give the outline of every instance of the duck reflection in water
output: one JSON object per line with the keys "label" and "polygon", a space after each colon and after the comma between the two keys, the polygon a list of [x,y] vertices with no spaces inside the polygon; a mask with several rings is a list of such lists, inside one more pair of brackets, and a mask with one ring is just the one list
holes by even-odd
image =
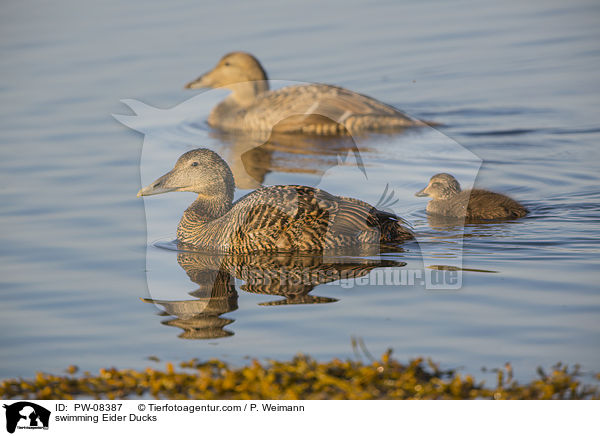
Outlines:
{"label": "duck reflection in water", "polygon": [[220,316],[238,309],[238,296],[232,276],[226,270],[204,268],[194,261],[194,254],[179,253],[177,259],[179,264],[186,272],[191,281],[197,284],[198,288],[188,294],[195,299],[173,301],[149,299],[142,299],[142,301],[162,306],[163,310],[159,315],[172,317],[162,322],[163,325],[178,327],[184,331],[178,336],[183,339],[212,339],[230,336],[234,333],[224,328],[235,320]]}
{"label": "duck reflection in water", "polygon": [[[376,255],[362,251],[353,250],[341,253],[339,257],[325,257],[321,255],[304,255],[299,253],[230,255],[180,251],[177,255],[178,264],[184,269],[191,281],[198,285],[197,289],[189,293],[195,299],[172,301],[148,299],[142,301],[161,306],[163,310],[159,315],[172,316],[161,324],[182,328],[183,332],[178,336],[183,339],[213,339],[234,335],[232,331],[225,328],[235,320],[221,316],[238,309],[238,293],[236,289],[236,280],[244,282],[239,286],[239,290],[255,294],[283,297],[282,299],[262,302],[260,306],[276,306],[296,304],[320,304],[337,302],[337,298],[309,295],[315,287],[340,280],[352,280],[366,276],[376,268],[404,267],[407,263],[389,259],[383,259]],[[183,244],[180,244],[180,248],[189,248]],[[371,258],[359,257],[370,254]],[[396,252],[401,252],[401,248],[396,248]]]}
{"label": "duck reflection in water", "polygon": [[223,157],[229,164],[234,177],[236,187],[240,189],[256,189],[264,183],[266,177],[270,172],[289,174],[287,179],[292,181],[296,175],[303,177],[307,175],[315,176],[314,184],[318,184],[322,176],[330,169],[353,159],[356,166],[362,174],[366,175],[365,166],[361,156],[361,152],[370,153],[376,151],[364,145],[358,146],[355,139],[350,136],[332,137],[312,135],[295,135],[273,132],[267,136],[259,133],[243,135],[236,133],[216,131],[211,131],[210,136],[227,146],[223,149]]}

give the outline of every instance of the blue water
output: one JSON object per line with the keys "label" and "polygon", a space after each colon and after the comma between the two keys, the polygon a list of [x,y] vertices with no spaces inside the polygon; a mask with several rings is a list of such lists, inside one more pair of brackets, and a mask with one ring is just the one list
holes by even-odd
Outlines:
{"label": "blue water", "polygon": [[[536,366],[564,362],[582,364],[585,371],[600,371],[599,207],[600,69],[600,6],[594,1],[482,4],[478,2],[300,2],[286,6],[264,1],[206,5],[186,1],[108,2],[84,5],[73,0],[47,3],[6,2],[0,20],[0,98],[0,208],[1,231],[0,294],[2,298],[0,377],[28,376],[39,370],[58,373],[72,363],[89,370],[107,366],[144,368],[151,354],[167,360],[220,357],[238,365],[247,357],[287,358],[301,351],[319,358],[352,357],[351,337],[361,337],[373,355],[392,347],[400,359],[424,355],[479,376],[481,366],[496,367],[510,360],[519,379],[533,376]],[[309,294],[339,300],[328,304],[258,305],[282,298],[243,290],[244,282],[236,281],[237,300],[222,317],[233,321],[223,328],[234,335],[210,339],[181,339],[182,328],[162,324],[167,318],[146,298],[194,299],[188,293],[198,288],[177,263],[177,253],[153,245],[173,238],[179,216],[194,195],[167,194],[144,200],[134,197],[141,186],[169,170],[178,155],[196,145],[207,146],[232,157],[237,144],[213,134],[204,123],[206,105],[199,105],[197,120],[151,116],[153,135],[141,135],[117,122],[111,114],[132,114],[120,100],[137,99],[166,112],[199,93],[183,89],[184,84],[212,67],[225,52],[242,49],[254,53],[275,80],[335,83],[378,98],[420,118],[438,121],[444,126],[391,137],[377,135],[360,143],[368,182],[349,157],[345,165],[324,144],[303,145],[299,156],[294,142],[266,154],[272,165],[263,183],[303,183],[376,203],[386,183],[395,183],[396,211],[413,224],[419,240],[404,245],[404,252],[389,255],[409,270],[461,262],[462,288],[437,292],[420,286],[320,285]],[[522,221],[466,226],[464,240],[459,229],[435,226],[426,219],[425,200],[411,196],[445,163],[467,187],[476,176],[476,185],[509,194],[526,204],[533,213]],[[202,138],[203,144],[185,142],[192,136]],[[451,151],[442,160],[436,147]]]}

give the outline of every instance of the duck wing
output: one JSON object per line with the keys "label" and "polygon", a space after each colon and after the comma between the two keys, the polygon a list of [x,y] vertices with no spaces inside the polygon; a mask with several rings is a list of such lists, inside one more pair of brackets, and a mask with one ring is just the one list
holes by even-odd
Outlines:
{"label": "duck wing", "polygon": [[468,197],[467,219],[479,219],[488,220],[521,218],[527,214],[528,210],[516,201],[506,195],[485,190],[475,189],[467,191]]}
{"label": "duck wing", "polygon": [[322,134],[330,134],[353,133],[358,131],[391,129],[423,124],[392,107],[367,96],[340,87],[323,84],[289,86],[262,94],[248,110],[245,116],[245,123],[251,130],[273,130],[279,132],[296,132]]}
{"label": "duck wing", "polygon": [[269,251],[289,252],[294,251],[313,251],[336,247],[357,245],[361,243],[379,243],[381,222],[389,222],[398,227],[397,217],[383,212],[381,213],[368,204],[359,200],[337,197],[317,188],[291,185],[261,188],[238,200],[227,214],[207,224],[204,231],[208,234],[219,235],[219,241],[225,250],[242,253]]}
{"label": "duck wing", "polygon": [[[361,238],[367,238],[364,242],[376,243],[395,242],[409,240],[414,238],[414,234],[407,228],[402,225],[410,225],[405,220],[395,214],[379,210],[364,201],[353,198],[345,197],[337,197],[341,200],[340,213],[334,224],[339,231],[346,232],[353,228],[362,230]],[[377,229],[379,233],[379,240],[373,240],[372,229]],[[357,224],[361,222],[366,224],[367,228],[361,227]]]}

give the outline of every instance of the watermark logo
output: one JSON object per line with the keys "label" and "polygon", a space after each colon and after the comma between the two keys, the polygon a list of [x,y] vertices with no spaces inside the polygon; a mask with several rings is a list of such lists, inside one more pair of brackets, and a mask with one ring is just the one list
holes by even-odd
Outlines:
{"label": "watermark logo", "polygon": [[[213,128],[206,122],[214,113],[226,108],[227,89],[210,89],[168,109],[159,109],[133,99],[122,100],[134,113],[129,115],[113,115],[119,122],[144,135],[140,167],[140,173],[145,195],[174,191],[193,191],[175,195],[160,195],[144,201],[147,235],[147,279],[150,298],[143,300],[161,307],[162,315],[176,317],[163,322],[184,329],[183,338],[221,337],[231,335],[223,328],[232,322],[220,316],[237,309],[237,290],[284,299],[258,302],[263,305],[335,303],[337,297],[308,295],[317,287],[325,292],[323,285],[338,286],[343,289],[365,286],[414,286],[432,290],[459,290],[462,285],[462,222],[438,220],[424,213],[427,201],[414,196],[435,173],[447,172],[456,175],[467,189],[472,186],[481,164],[481,159],[438,130],[426,125],[392,134],[325,136],[281,133],[274,126],[306,118],[339,121],[339,115],[327,104],[312,104],[305,112],[297,111],[295,106],[268,119],[269,128],[264,131],[229,132]],[[324,251],[321,256],[311,257],[277,253],[269,255],[239,255],[202,253],[193,248],[184,248],[174,239],[177,226],[184,212],[197,196],[196,191],[184,186],[182,177],[204,166],[196,161],[177,161],[198,148],[206,148],[218,154],[228,165],[239,197],[263,186],[276,185],[298,185],[318,188],[312,196],[323,210],[320,226],[312,229],[324,238],[344,231],[352,220],[341,222],[326,218],[336,216],[328,207],[329,196],[318,192],[324,191],[339,197],[356,199],[356,204],[379,210],[378,220],[395,219],[414,232],[416,242],[401,243],[391,248],[378,246],[376,235],[368,238],[369,249],[339,254],[335,250]],[[302,210],[306,201],[300,194],[286,199],[284,206],[268,204],[265,219],[292,223]],[[182,270],[198,288],[184,293],[173,285],[174,277],[182,277]],[[311,84],[285,81],[270,81],[271,89]],[[253,220],[241,219],[234,234],[249,231],[244,225]],[[179,251],[175,257],[156,246]],[[230,249],[230,241],[222,245]]]}
{"label": "watermark logo", "polygon": [[51,412],[45,408],[34,403],[25,401],[21,401],[8,405],[4,405],[6,416],[6,429],[10,434],[14,433],[16,429],[34,430],[41,429],[47,430],[49,427],[49,423]]}

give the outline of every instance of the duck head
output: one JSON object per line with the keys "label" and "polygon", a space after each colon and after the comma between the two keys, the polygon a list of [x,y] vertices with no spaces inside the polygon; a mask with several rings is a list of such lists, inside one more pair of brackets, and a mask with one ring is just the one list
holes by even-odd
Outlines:
{"label": "duck head", "polygon": [[200,148],[185,153],[179,157],[173,169],[139,191],[137,197],[154,195],[176,191],[185,191],[198,193],[200,197],[213,200],[229,202],[233,201],[234,187],[234,180],[230,169],[226,162],[216,153],[208,149]]}
{"label": "duck head", "polygon": [[462,191],[459,183],[452,175],[445,173],[441,173],[433,176],[426,187],[414,194],[418,197],[424,197],[429,196],[433,198],[433,200],[446,200]]}
{"label": "duck head", "polygon": [[259,62],[253,55],[243,52],[234,52],[224,55],[215,67],[210,71],[185,85],[185,88],[191,89],[204,88],[227,88],[234,91],[238,88],[234,85],[244,82],[255,82],[258,92],[268,90],[267,75],[265,71]]}

